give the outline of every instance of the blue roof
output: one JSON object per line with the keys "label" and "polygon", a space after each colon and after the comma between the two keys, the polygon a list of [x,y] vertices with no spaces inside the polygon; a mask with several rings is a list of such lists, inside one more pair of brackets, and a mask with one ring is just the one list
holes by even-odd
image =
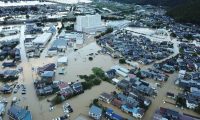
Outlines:
{"label": "blue roof", "polygon": [[128,105],[122,105],[122,109],[124,109],[126,111],[133,113],[139,113],[139,108],[134,108],[136,107],[130,108],[126,106]]}
{"label": "blue roof", "polygon": [[113,113],[112,116],[113,119],[116,120],[123,120],[125,119],[121,116],[115,113]]}
{"label": "blue roof", "polygon": [[196,97],[199,97],[200,99],[200,92],[196,91],[190,93],[192,94],[192,95]]}
{"label": "blue roof", "polygon": [[114,112],[111,108],[108,108],[106,111],[106,113],[111,119],[116,120],[123,120],[125,119],[121,116],[115,113]]}
{"label": "blue roof", "polygon": [[121,106],[123,110],[130,112],[133,111],[125,105],[123,105]]}
{"label": "blue roof", "polygon": [[138,109],[137,108],[133,108],[132,110],[132,114],[133,113],[137,114],[138,113]]}
{"label": "blue roof", "polygon": [[113,110],[109,108],[106,110],[106,113],[111,114],[113,113]]}
{"label": "blue roof", "polygon": [[16,105],[15,105],[11,106],[11,108],[9,109],[9,113],[7,114],[9,114],[15,118],[17,120],[32,120],[32,117],[30,111],[27,110],[23,108]]}
{"label": "blue roof", "polygon": [[89,111],[91,113],[98,115],[98,114],[102,114],[102,109],[94,105],[93,104]]}
{"label": "blue roof", "polygon": [[120,93],[117,95],[120,100],[122,101],[126,101],[127,100],[127,96],[123,95],[125,94]]}
{"label": "blue roof", "polygon": [[75,88],[83,87],[82,86],[81,82],[77,82],[71,85]]}

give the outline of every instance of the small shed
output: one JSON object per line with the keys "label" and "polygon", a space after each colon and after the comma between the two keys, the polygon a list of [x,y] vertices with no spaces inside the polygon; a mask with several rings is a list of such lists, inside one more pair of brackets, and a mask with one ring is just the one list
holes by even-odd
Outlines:
{"label": "small shed", "polygon": [[58,58],[57,62],[57,66],[60,66],[67,65],[68,61],[68,57],[67,56],[63,56],[63,57]]}
{"label": "small shed", "polygon": [[117,84],[120,80],[119,80],[115,78],[113,78],[112,81],[113,84]]}

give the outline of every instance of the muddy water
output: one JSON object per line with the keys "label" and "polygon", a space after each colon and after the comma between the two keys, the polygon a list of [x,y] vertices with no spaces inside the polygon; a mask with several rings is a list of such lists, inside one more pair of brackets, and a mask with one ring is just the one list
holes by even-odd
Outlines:
{"label": "muddy water", "polygon": [[[176,108],[176,106],[166,103],[163,102],[163,100],[173,102],[171,103],[175,103],[175,101],[171,99],[166,97],[166,92],[171,92],[175,94],[176,96],[177,94],[182,92],[179,88],[174,85],[174,81],[175,81],[178,75],[178,73],[173,73],[175,74],[172,74],[169,78],[167,82],[163,83],[163,87],[159,89],[158,90],[158,95],[155,99],[151,99],[153,100],[151,105],[147,112],[145,114],[143,120],[148,120],[152,119],[154,114],[155,110],[157,110],[161,107],[169,108],[177,111],[181,113],[187,113],[195,116],[199,116],[199,115],[191,110],[186,109],[182,110],[180,108]],[[150,82],[154,83],[155,81],[148,80],[148,82]]]}
{"label": "muddy water", "polygon": [[[17,96],[22,101],[18,104],[22,106],[26,106],[28,105],[31,112],[34,120],[50,120],[56,117],[56,116],[60,116],[64,114],[62,109],[62,105],[60,105],[56,106],[54,111],[50,112],[49,111],[49,104],[46,100],[48,99],[39,100],[35,94],[35,90],[33,86],[33,82],[36,77],[37,77],[36,73],[32,71],[32,68],[35,68],[43,65],[49,63],[56,63],[57,57],[47,58],[43,57],[36,59],[31,59],[27,60],[23,57],[21,58],[24,58],[22,62],[19,66],[24,68],[23,69],[23,74],[21,74],[19,81],[20,84],[24,84],[27,88],[27,94],[25,95],[21,95],[21,91],[19,90],[18,94],[13,95],[9,96],[8,97],[9,102],[10,102],[13,96]],[[100,67],[105,70],[107,70],[113,65],[118,63],[118,61],[112,60],[111,56],[97,54],[99,55],[93,55],[94,59],[91,61],[88,60],[88,54],[93,53],[97,53],[97,51],[101,49],[100,48],[96,43],[91,41],[91,43],[75,52],[72,49],[68,51],[71,51],[66,53],[68,57],[68,66],[66,66],[66,74],[64,75],[58,75],[56,76],[56,80],[63,80],[68,82],[75,81],[79,79],[76,75],[85,74],[91,74],[91,69],[94,67]],[[74,110],[74,114],[71,114],[71,118],[72,120],[80,114],[88,115],[88,107],[91,102],[94,98],[98,97],[99,94],[103,92],[110,92],[115,90],[115,86],[104,82],[99,86],[95,87],[81,95],[69,100],[68,102],[70,103]],[[5,119],[8,119],[8,116],[6,114]],[[51,97],[46,98],[50,99],[54,96],[49,96]],[[7,110],[9,107],[8,105]]]}
{"label": "muddy water", "polygon": [[[32,67],[36,68],[45,64],[50,63],[56,63],[58,56],[50,58],[46,58],[44,53],[42,57],[37,59],[32,59],[26,60],[25,53],[22,53],[22,62],[19,66],[23,67],[23,74],[20,75],[19,83],[25,84],[27,91],[27,95],[21,95],[21,91],[14,95],[5,96],[8,100],[10,102],[13,96],[16,96],[22,100],[18,103],[23,106],[27,106],[28,105],[31,112],[34,120],[50,120],[56,117],[63,115],[62,105],[57,105],[53,111],[49,113],[49,104],[46,100],[55,97],[51,96],[44,98],[46,99],[39,100],[35,94],[35,90],[33,86],[33,80],[38,76],[32,71]],[[101,49],[94,41],[93,37],[88,36],[88,41],[84,44],[88,44],[74,53],[73,48],[68,48],[66,54],[68,57],[68,65],[65,67],[66,71],[65,75],[56,75],[56,80],[63,80],[68,82],[75,81],[79,79],[76,75],[91,74],[92,67],[100,67],[104,70],[108,70],[112,66],[119,63],[110,57],[111,56],[98,54],[93,56],[95,58],[90,62],[88,59],[90,53],[97,53],[97,51]],[[100,93],[104,92],[108,92],[116,90],[114,85],[103,82],[100,86],[97,86],[76,97],[66,101],[69,102],[74,110],[72,114],[70,119],[73,120],[80,114],[86,115],[87,116],[89,108],[89,104],[91,103],[94,98],[98,97]],[[174,106],[167,104],[163,104],[163,99],[166,99],[165,95],[167,91],[176,93],[181,92],[173,84],[173,83],[177,76],[177,74],[173,74],[170,78],[168,82],[164,83],[165,84],[163,88],[158,90],[158,97],[156,97],[149,109],[145,114],[143,120],[149,120],[152,118],[154,111],[160,107],[160,106],[172,108],[179,111],[181,110]],[[184,112],[189,113],[197,115],[191,111],[184,110]],[[23,35],[21,35],[21,42],[24,40]],[[3,118],[6,120],[9,119],[7,115]],[[178,50],[176,46],[175,51]],[[149,82],[155,83],[150,80]],[[22,26],[22,32],[24,29]],[[20,47],[24,46],[20,44]],[[8,105],[7,109],[10,107]],[[127,67],[129,66],[124,66]]]}
{"label": "muddy water", "polygon": [[[66,74],[64,75],[58,75],[56,76],[56,80],[61,80],[69,82],[78,80],[79,79],[76,75],[85,74],[90,74],[93,67],[100,67],[104,69],[105,70],[107,70],[116,63],[117,63],[117,61],[113,61],[111,57],[109,56],[102,55],[98,55],[94,57],[93,61],[89,61],[88,58],[88,54],[92,53],[96,53],[100,48],[97,46],[95,42],[92,43],[83,48],[78,50],[77,52],[73,52],[68,55],[68,65],[66,68]],[[106,83],[102,83],[101,85],[96,87],[91,90],[87,91],[83,94],[75,98],[69,100],[69,102],[72,106],[74,109],[74,113],[70,115],[72,120],[76,118],[80,113],[84,114],[88,114],[88,107],[91,102],[94,98],[98,97],[99,94],[105,91],[108,92],[115,90],[115,88],[113,85]],[[29,104],[33,111],[33,117],[39,118],[41,119],[48,120],[54,118],[55,116],[59,116],[63,115],[62,105],[60,105],[56,106],[54,111],[53,112],[49,112],[48,108],[49,104],[46,101],[46,99],[39,102],[33,93],[30,97],[33,96],[34,102],[33,102]],[[37,67],[42,65],[48,63],[56,62],[56,57],[52,58],[47,58],[33,59],[29,60],[29,61],[31,65],[29,66]],[[29,86],[32,87],[32,80],[30,80]],[[40,105],[33,105],[37,103]],[[37,115],[39,112],[40,116]],[[33,77],[35,77],[34,74]]]}
{"label": "muddy water", "polygon": [[[59,75],[58,78],[63,79],[65,79],[69,81],[74,81],[78,79],[76,75],[80,75],[89,74],[91,73],[91,69],[94,67],[100,67],[104,69],[105,70],[107,70],[112,66],[118,62],[113,60],[112,59],[110,56],[100,55],[94,56],[92,61],[89,61],[88,58],[89,58],[88,54],[93,53],[97,53],[97,52],[100,48],[95,44],[97,43],[92,43],[88,45],[88,46],[81,49],[76,52],[69,55],[68,58],[68,66],[66,68],[66,74],[65,76]],[[66,75],[69,78],[65,78]]]}

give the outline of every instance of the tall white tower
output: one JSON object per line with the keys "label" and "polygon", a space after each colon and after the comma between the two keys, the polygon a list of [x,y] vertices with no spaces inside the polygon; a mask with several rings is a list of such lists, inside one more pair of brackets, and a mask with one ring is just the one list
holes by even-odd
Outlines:
{"label": "tall white tower", "polygon": [[83,16],[77,16],[76,18],[76,22],[74,28],[76,31],[83,31],[84,29],[88,29],[97,27],[101,27],[102,26],[101,23],[101,15],[97,14],[93,15],[89,15]]}

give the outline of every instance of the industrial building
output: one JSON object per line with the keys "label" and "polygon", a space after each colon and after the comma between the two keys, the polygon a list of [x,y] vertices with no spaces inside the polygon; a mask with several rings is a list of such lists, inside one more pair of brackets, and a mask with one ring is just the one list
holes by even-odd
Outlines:
{"label": "industrial building", "polygon": [[43,34],[39,36],[33,40],[33,45],[37,46],[41,48],[44,48],[45,46],[51,38],[52,37],[52,33],[43,33]]}
{"label": "industrial building", "polygon": [[71,33],[67,33],[65,34],[66,36],[65,35],[66,39],[71,40],[75,40],[76,44],[79,44],[77,45],[85,43],[84,42],[84,38],[82,33],[72,32]]}
{"label": "industrial building", "polygon": [[101,15],[97,14],[93,15],[77,16],[76,18],[76,22],[74,27],[75,31],[83,32],[88,33],[99,31],[101,31],[105,29],[105,28],[106,27],[102,26],[101,19]]}

